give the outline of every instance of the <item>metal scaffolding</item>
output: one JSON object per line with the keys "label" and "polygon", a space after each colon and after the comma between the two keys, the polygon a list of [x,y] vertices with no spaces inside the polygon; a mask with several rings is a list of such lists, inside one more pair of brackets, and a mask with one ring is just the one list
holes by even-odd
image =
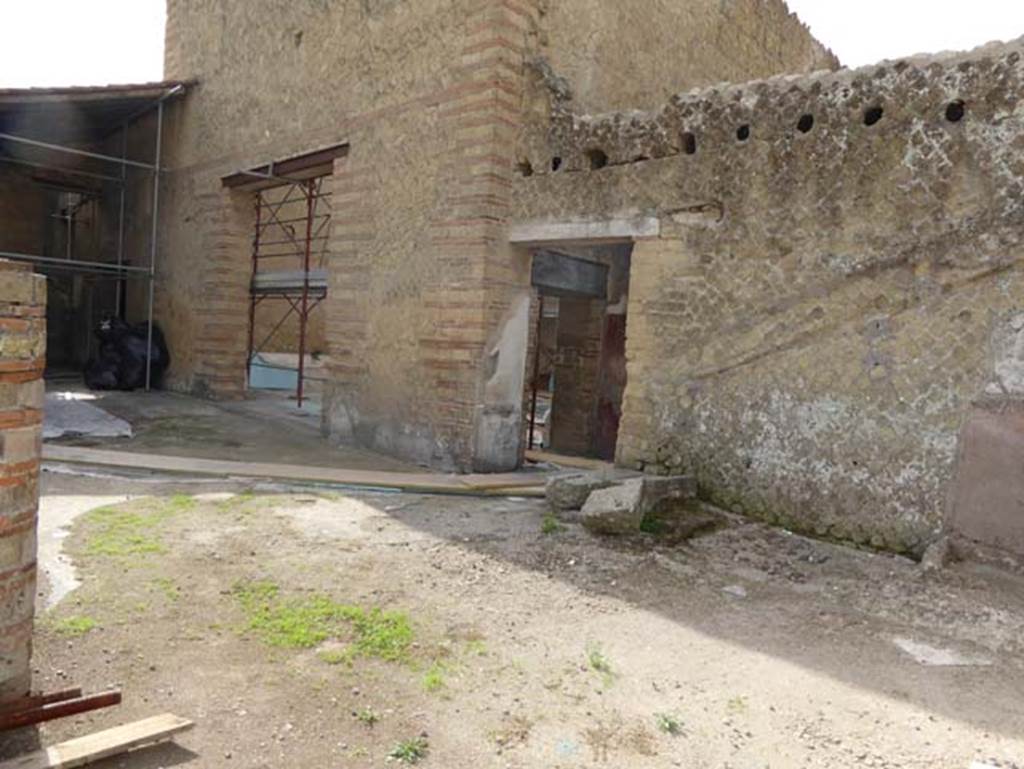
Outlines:
{"label": "metal scaffolding", "polygon": [[[165,101],[184,93],[186,86],[182,83],[158,84],[161,93],[124,117],[117,130],[121,132],[121,156],[117,157],[68,145],[0,131],[0,141],[50,155],[80,157],[111,165],[118,169],[118,175],[88,171],[55,163],[40,162],[12,156],[0,156],[0,162],[22,165],[27,167],[58,172],[63,175],[96,180],[117,186],[119,194],[116,261],[111,262],[80,260],[74,258],[73,245],[74,210],[67,214],[68,235],[65,258],[0,250],[0,258],[38,264],[42,267],[98,276],[118,282],[115,313],[122,314],[125,282],[130,279],[145,279],[148,285],[146,310],[148,341],[145,376],[145,385],[147,392],[152,385],[151,355],[153,336],[153,310],[158,242],[160,175],[163,171],[163,122]],[[125,192],[128,168],[142,169],[152,175],[152,206],[148,266],[125,265],[124,243]],[[154,110],[156,111],[155,139],[152,163],[127,159],[129,125]],[[103,88],[91,89],[67,89],[79,93],[105,93]],[[115,87],[106,89],[115,95],[135,86]]]}
{"label": "metal scaffolding", "polygon": [[[330,193],[323,190],[324,176],[301,180],[288,180],[274,176],[272,166],[269,173],[247,172],[253,177],[284,182],[276,186],[258,190],[255,194],[255,226],[252,250],[252,270],[250,294],[247,375],[251,373],[256,357],[292,316],[298,320],[298,356],[296,390],[297,406],[303,405],[308,324],[311,313],[327,295],[326,255],[330,220]],[[288,304],[283,315],[261,341],[256,342],[257,307],[269,300],[277,300]]]}

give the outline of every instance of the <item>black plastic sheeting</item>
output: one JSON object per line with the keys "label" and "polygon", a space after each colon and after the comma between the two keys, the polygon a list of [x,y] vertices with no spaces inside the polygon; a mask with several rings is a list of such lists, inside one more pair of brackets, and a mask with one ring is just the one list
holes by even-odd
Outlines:
{"label": "black plastic sheeting", "polygon": [[[102,322],[95,332],[100,344],[98,355],[87,362],[84,372],[85,385],[93,390],[132,390],[146,387],[146,373],[147,343],[149,332],[149,323],[130,324],[118,318],[113,318]],[[151,387],[161,387],[164,374],[170,363],[170,357],[163,334],[159,327],[154,325],[152,331]]]}

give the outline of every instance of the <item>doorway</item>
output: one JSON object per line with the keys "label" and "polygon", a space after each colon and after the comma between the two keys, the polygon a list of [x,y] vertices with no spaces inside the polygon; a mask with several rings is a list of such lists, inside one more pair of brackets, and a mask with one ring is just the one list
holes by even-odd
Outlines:
{"label": "doorway", "polygon": [[533,251],[532,280],[538,303],[536,322],[532,331],[533,373],[528,382],[528,407],[526,415],[527,447],[564,455],[614,461],[626,381],[625,347],[630,263],[632,244],[562,247]]}

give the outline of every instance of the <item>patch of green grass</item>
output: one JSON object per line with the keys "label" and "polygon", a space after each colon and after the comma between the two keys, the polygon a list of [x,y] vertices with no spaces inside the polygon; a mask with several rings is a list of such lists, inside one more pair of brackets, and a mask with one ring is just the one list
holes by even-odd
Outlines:
{"label": "patch of green grass", "polygon": [[564,528],[555,515],[551,513],[549,513],[544,516],[541,527],[542,534],[549,535],[557,533],[563,530]]}
{"label": "patch of green grass", "polygon": [[373,608],[368,610],[361,607],[338,603],[327,596],[318,594],[303,598],[283,598],[278,587],[274,582],[263,581],[237,584],[233,590],[248,618],[248,628],[270,646],[289,648],[313,648],[329,638],[348,638],[349,646],[339,653],[345,656],[337,662],[350,661],[357,657],[372,657],[388,661],[404,661],[415,636],[407,614]]}
{"label": "patch of green grass", "polygon": [[395,747],[388,755],[389,758],[408,764],[416,764],[427,756],[429,748],[428,742],[426,738],[421,736],[416,738],[399,742]]}
{"label": "patch of green grass", "polygon": [[372,708],[366,707],[354,713],[355,718],[364,725],[371,728],[380,721],[380,716]]}
{"label": "patch of green grass", "polygon": [[172,579],[164,577],[151,579],[151,584],[166,597],[169,601],[174,602],[178,601],[180,597],[180,591]]}
{"label": "patch of green grass", "polygon": [[676,737],[682,733],[682,722],[675,716],[668,713],[656,713],[655,718],[658,729],[662,732]]}
{"label": "patch of green grass", "polygon": [[165,501],[165,510],[172,513],[186,512],[194,508],[196,504],[196,500],[191,495],[181,494],[175,494]]}
{"label": "patch of green grass", "polygon": [[437,693],[441,691],[446,687],[445,674],[445,668],[439,663],[436,662],[427,669],[422,678],[422,683],[425,691],[429,693]]}
{"label": "patch of green grass", "polygon": [[71,616],[55,621],[53,625],[54,630],[59,634],[66,637],[78,637],[83,635],[96,628],[98,623],[93,618],[86,616]]}
{"label": "patch of green grass", "polygon": [[116,557],[158,554],[167,551],[159,536],[159,530],[168,518],[192,509],[196,501],[189,495],[175,495],[163,500],[141,500],[118,506],[104,506],[91,511],[84,518],[89,528],[85,548],[86,554]]}
{"label": "patch of green grass", "polygon": [[352,658],[351,653],[346,649],[326,649],[318,651],[318,657],[324,662],[329,665],[338,665],[350,663]]}

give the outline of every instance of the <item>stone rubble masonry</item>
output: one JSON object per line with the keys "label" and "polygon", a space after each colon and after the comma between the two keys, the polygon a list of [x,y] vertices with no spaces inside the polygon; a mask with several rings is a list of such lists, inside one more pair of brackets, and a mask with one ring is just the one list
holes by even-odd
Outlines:
{"label": "stone rubble masonry", "polygon": [[0,704],[27,694],[30,686],[30,659],[36,577],[36,524],[43,396],[46,285],[43,277],[32,273],[27,267],[0,260]]}
{"label": "stone rubble masonry", "polygon": [[628,382],[617,454],[619,464],[657,474],[693,474],[711,502],[816,535],[919,555],[948,526],[961,428],[974,407],[997,413],[1024,398],[1024,365],[1024,140],[1024,41],[965,52],[887,62],[857,70],[797,75],[691,90],[650,111],[583,115],[549,83],[538,82],[534,100],[547,88],[550,118],[528,125],[523,163],[533,171],[515,179],[512,219],[518,226],[657,217],[660,233],[634,243],[627,321]]}

